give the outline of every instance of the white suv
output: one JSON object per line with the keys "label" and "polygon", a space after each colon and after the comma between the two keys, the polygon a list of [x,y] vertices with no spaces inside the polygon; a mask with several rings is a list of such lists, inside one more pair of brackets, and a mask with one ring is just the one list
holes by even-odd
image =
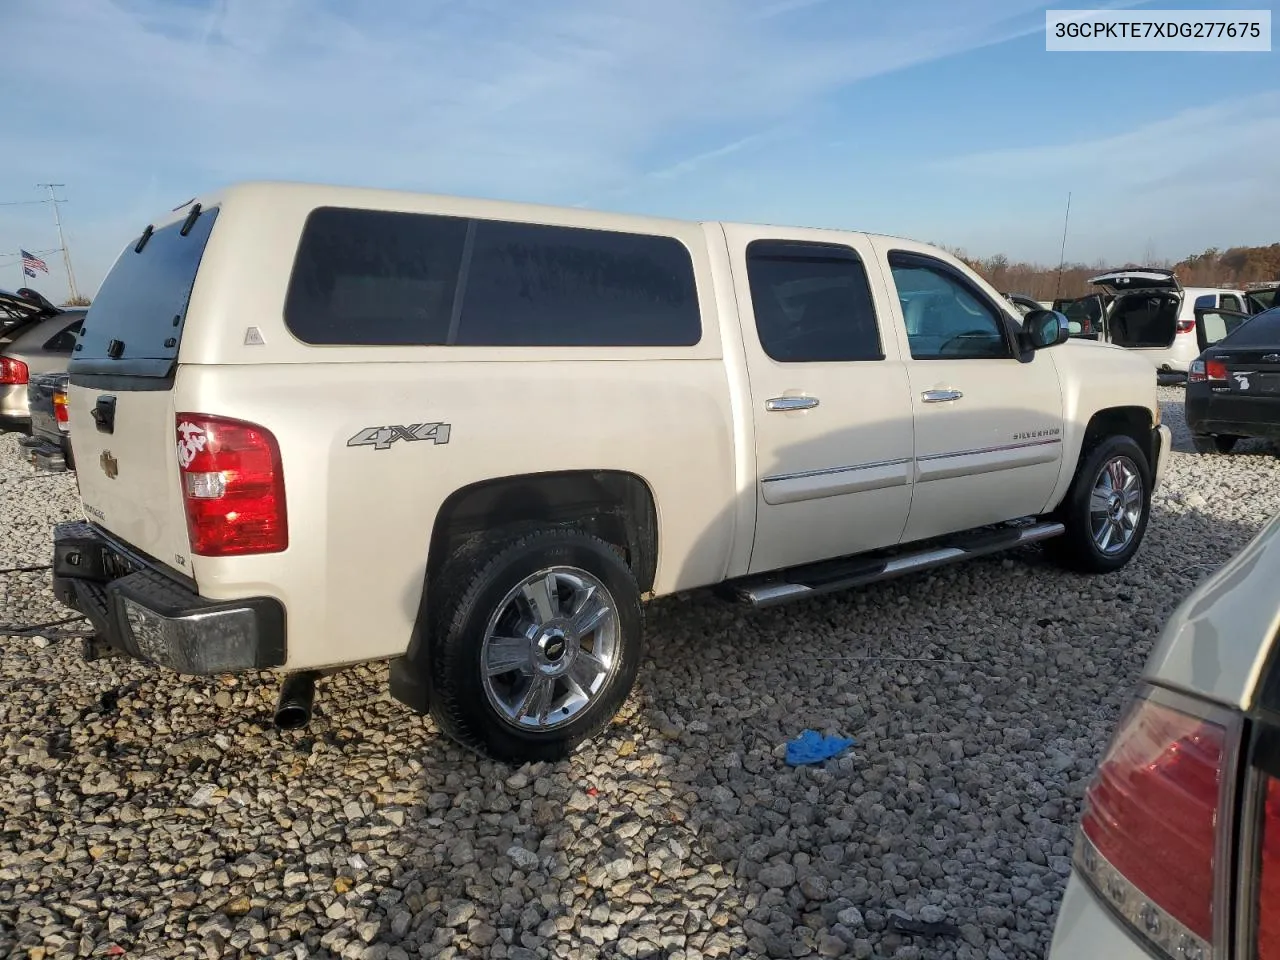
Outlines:
{"label": "white suv", "polygon": [[1185,373],[1201,351],[1196,332],[1196,309],[1246,311],[1246,296],[1242,290],[1192,287],[1183,287],[1172,271],[1156,269],[1116,271],[1094,277],[1088,283],[1103,289],[1114,297],[1106,310],[1106,340],[1112,344],[1136,351],[1148,359],[1161,373]]}

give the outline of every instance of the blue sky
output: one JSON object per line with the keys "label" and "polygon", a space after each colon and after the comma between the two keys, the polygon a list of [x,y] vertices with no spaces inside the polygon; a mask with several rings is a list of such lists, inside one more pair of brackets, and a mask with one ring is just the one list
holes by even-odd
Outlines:
{"label": "blue sky", "polygon": [[[1067,257],[1086,262],[1177,257],[1212,246],[1280,241],[1280,53],[1046,53],[1043,4],[1014,0],[536,0],[381,0],[377,4],[312,0],[8,0],[0,6],[0,89],[8,94],[9,134],[0,155],[0,204],[39,199],[36,182],[65,182],[63,215],[80,288],[93,292],[122,245],[153,217],[211,188],[246,178],[296,179],[478,195],[674,216],[840,227],[903,235],[986,254],[1056,263],[1067,191],[1074,193]],[[57,247],[49,205],[0,206],[0,254]],[[1237,9],[1247,4],[1157,0],[1138,9]],[[49,255],[51,276],[34,284],[56,298],[66,293],[59,257]],[[12,257],[0,256],[0,287],[14,288],[20,275]]]}

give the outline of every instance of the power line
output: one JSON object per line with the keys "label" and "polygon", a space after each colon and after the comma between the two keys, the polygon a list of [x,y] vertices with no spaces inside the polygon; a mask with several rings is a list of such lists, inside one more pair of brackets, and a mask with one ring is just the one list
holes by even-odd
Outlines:
{"label": "power line", "polygon": [[51,202],[47,199],[40,199],[38,200],[16,201],[0,201],[0,206],[7,207],[12,206],[45,204]]}

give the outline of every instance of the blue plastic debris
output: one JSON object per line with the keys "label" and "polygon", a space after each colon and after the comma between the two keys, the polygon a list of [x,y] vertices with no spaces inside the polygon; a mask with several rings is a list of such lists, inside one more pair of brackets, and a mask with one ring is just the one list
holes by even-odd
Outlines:
{"label": "blue plastic debris", "polygon": [[837,755],[857,743],[855,739],[836,736],[824,736],[813,730],[804,730],[796,739],[786,744],[786,765],[794,766],[817,763]]}

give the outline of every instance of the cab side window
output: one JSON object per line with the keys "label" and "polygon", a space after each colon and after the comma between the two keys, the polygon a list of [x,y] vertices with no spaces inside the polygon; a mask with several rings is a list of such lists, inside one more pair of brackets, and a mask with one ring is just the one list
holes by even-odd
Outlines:
{"label": "cab side window", "polygon": [[890,267],[901,305],[912,356],[916,360],[980,358],[1004,358],[1012,356],[1003,316],[974,288],[946,264],[920,255],[892,251],[889,256]]}
{"label": "cab side window", "polygon": [[1238,297],[1233,294],[1223,294],[1219,296],[1221,309],[1235,311],[1243,311],[1243,307]]}
{"label": "cab side window", "polygon": [[843,362],[884,360],[884,354],[877,319],[864,265],[853,249],[840,245],[765,240],[749,243],[746,253],[748,278],[757,331],[764,353],[777,362]]}

